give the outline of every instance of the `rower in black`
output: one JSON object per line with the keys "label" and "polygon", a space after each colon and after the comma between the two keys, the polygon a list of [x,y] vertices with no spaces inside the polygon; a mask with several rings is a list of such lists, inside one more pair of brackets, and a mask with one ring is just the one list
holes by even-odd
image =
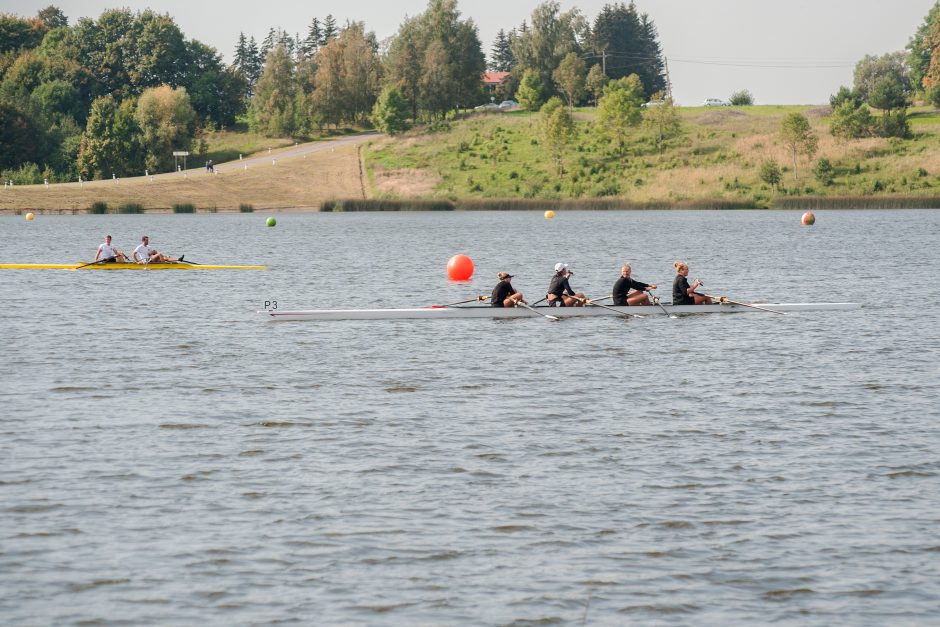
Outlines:
{"label": "rower in black", "polygon": [[686,277],[680,274],[677,274],[674,280],[672,302],[673,305],[694,305],[695,303],[694,299],[689,294],[690,286]]}
{"label": "rower in black", "polygon": [[515,307],[520,301],[524,302],[522,294],[516,291],[511,284],[511,280],[514,276],[505,272],[501,272],[497,275],[500,280],[493,290],[491,296],[491,306],[500,308],[507,307]]}
{"label": "rower in black", "polygon": [[[623,264],[621,271],[621,276],[616,282],[612,290],[613,304],[616,306],[639,305],[649,305],[650,302],[646,292],[657,287],[655,284],[647,284],[636,280],[631,277],[631,268],[629,264]],[[634,294],[628,297],[630,289],[637,290]]]}
{"label": "rower in black", "polygon": [[547,299],[550,306],[583,306],[585,301],[585,297],[583,293],[576,293],[569,284],[568,277],[572,274],[568,268],[567,264],[559,263],[555,267],[555,274],[552,278],[547,293]]}
{"label": "rower in black", "polygon": [[688,264],[681,261],[676,261],[673,265],[677,273],[673,285],[673,305],[694,305],[711,304],[712,300],[708,295],[695,292],[694,290],[703,284],[697,278],[692,285],[689,284],[687,278],[689,270]]}

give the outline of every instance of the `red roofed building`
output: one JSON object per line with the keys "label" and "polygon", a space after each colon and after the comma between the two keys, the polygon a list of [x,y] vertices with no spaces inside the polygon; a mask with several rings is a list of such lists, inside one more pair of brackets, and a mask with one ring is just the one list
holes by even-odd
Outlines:
{"label": "red roofed building", "polygon": [[503,85],[510,75],[510,72],[487,72],[483,74],[482,82],[484,86],[484,90],[487,95],[495,94],[499,87]]}

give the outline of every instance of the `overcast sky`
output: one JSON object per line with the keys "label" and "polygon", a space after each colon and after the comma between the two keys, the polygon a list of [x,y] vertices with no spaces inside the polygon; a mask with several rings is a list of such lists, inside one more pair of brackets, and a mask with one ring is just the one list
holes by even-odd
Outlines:
{"label": "overcast sky", "polygon": [[[853,65],[866,54],[878,55],[904,49],[936,0],[701,0],[637,0],[638,10],[648,13],[656,25],[668,66],[675,99],[679,104],[696,105],[710,97],[726,98],[735,91],[747,88],[754,96],[757,104],[824,104],[840,85],[851,85]],[[107,8],[128,7],[135,11],[147,8],[172,15],[186,36],[215,47],[230,61],[240,31],[261,41],[271,26],[304,35],[311,19],[332,13],[340,25],[347,20],[364,21],[380,40],[393,35],[404,17],[424,11],[427,0],[346,0],[337,3],[284,0],[261,2],[234,0],[224,3],[185,0],[117,1],[81,0],[4,0],[0,10],[30,17],[52,2],[63,10],[73,25],[80,16],[96,17]],[[508,30],[526,20],[538,1],[462,0],[459,5],[464,17],[471,17],[478,25],[485,52],[489,53],[495,34],[502,28]],[[608,0],[561,1],[563,11],[577,6],[591,21]]]}

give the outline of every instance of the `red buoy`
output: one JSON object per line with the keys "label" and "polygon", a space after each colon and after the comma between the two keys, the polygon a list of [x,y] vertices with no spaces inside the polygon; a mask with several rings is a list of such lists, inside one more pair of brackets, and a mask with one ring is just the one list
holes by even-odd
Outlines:
{"label": "red buoy", "polygon": [[801,221],[803,225],[812,226],[815,222],[815,215],[811,212],[807,212],[803,214]]}
{"label": "red buoy", "polygon": [[469,281],[474,271],[474,265],[471,259],[467,255],[459,254],[450,258],[447,265],[447,275],[450,280],[459,281]]}

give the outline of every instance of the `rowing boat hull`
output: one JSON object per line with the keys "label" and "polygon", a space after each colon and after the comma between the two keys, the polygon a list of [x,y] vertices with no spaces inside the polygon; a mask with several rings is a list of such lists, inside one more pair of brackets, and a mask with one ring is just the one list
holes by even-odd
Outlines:
{"label": "rowing boat hull", "polygon": [[258,265],[210,265],[183,263],[151,263],[147,264],[125,263],[72,264],[0,264],[0,269],[43,269],[66,270],[266,270],[268,266]]}
{"label": "rowing boat hull", "polygon": [[[617,317],[618,315],[665,316],[664,309],[671,314],[740,313],[761,311],[755,308],[729,303],[694,305],[635,306],[603,308],[599,307],[535,307],[536,313],[524,308],[498,308],[481,306],[461,307],[439,307],[391,309],[303,310],[293,311],[266,310],[258,312],[270,321],[379,320],[420,319],[511,318],[541,318],[540,313],[561,318],[597,316]],[[785,304],[757,304],[757,306],[783,313],[806,311],[825,311],[858,309],[862,306],[857,303],[789,303]]]}

